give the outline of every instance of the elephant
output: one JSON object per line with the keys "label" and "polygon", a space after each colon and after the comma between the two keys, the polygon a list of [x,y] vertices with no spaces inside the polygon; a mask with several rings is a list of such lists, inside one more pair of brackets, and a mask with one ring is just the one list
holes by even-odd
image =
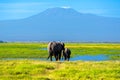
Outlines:
{"label": "elephant", "polygon": [[48,51],[49,54],[47,59],[51,58],[50,59],[52,62],[52,56],[54,56],[56,60],[57,61],[61,59],[61,55],[62,53],[65,49],[65,44],[62,42],[57,42],[53,41],[55,42],[49,42],[48,45],[48,49],[47,47]]}
{"label": "elephant", "polygon": [[65,51],[64,49],[63,54],[64,60],[68,60],[69,61],[71,53],[71,50],[67,48],[65,48]]}

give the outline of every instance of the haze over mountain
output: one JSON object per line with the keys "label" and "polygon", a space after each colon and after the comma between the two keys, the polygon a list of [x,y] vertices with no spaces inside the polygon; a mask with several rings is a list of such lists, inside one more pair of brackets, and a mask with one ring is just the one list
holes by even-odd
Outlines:
{"label": "haze over mountain", "polygon": [[98,41],[103,42],[101,41],[110,42],[119,42],[120,40],[120,18],[116,18],[104,17],[91,14],[84,14],[77,11],[71,8],[60,8],[56,7],[58,8],[50,8],[38,14],[24,19],[16,20],[10,20],[0,21],[0,40],[11,41],[57,41],[55,40],[60,41]]}

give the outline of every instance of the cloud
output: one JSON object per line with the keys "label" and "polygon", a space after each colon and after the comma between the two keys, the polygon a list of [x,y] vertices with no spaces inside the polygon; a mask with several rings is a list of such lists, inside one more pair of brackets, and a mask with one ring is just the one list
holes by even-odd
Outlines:
{"label": "cloud", "polygon": [[63,6],[60,8],[64,8],[67,9],[72,7],[69,6]]}

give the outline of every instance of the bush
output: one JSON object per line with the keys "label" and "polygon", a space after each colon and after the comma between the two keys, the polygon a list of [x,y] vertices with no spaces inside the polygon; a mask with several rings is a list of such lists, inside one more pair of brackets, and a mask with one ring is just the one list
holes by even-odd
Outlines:
{"label": "bush", "polygon": [[0,43],[4,43],[5,42],[0,40]]}

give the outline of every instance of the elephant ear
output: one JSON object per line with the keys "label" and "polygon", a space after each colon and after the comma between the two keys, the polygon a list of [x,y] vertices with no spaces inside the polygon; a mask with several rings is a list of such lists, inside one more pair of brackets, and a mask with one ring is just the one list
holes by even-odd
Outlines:
{"label": "elephant ear", "polygon": [[60,42],[62,46],[64,46],[66,45],[62,42]]}
{"label": "elephant ear", "polygon": [[63,48],[64,51],[65,49],[65,45],[62,41],[61,44]]}
{"label": "elephant ear", "polygon": [[51,49],[52,44],[53,46],[53,42],[49,42],[48,45],[48,51],[52,50]]}

